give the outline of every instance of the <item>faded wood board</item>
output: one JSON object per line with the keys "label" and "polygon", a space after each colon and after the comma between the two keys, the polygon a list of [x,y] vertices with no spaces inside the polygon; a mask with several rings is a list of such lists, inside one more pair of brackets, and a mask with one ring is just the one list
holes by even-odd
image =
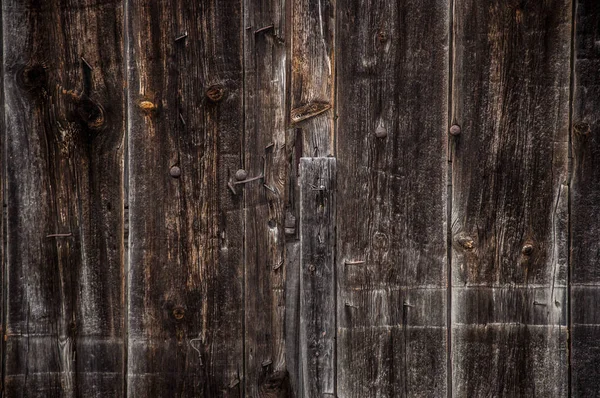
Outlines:
{"label": "faded wood board", "polygon": [[291,9],[291,79],[290,84],[291,104],[290,119],[301,135],[304,156],[326,156],[333,155],[333,99],[334,93],[333,88],[335,65],[334,51],[335,5],[335,0],[296,0],[288,2]]}
{"label": "faded wood board", "polygon": [[540,2],[459,0],[454,6],[452,121],[461,126],[461,133],[453,137],[452,172],[453,193],[452,202],[452,332],[453,396],[566,396],[568,387],[567,314],[568,310],[567,271],[569,84],[571,25],[571,6],[568,0],[556,0]]}
{"label": "faded wood board", "polygon": [[580,0],[576,2],[573,110],[571,131],[573,163],[571,187],[571,320],[572,331],[571,338],[571,358],[572,362],[571,379],[571,393],[573,397],[587,397],[597,395],[600,388],[600,314],[597,307],[600,303],[600,270],[598,266],[600,247],[599,235],[600,231],[600,142],[598,138],[600,131],[600,48],[598,44],[600,37],[600,3],[592,0]]}
{"label": "faded wood board", "polygon": [[4,396],[56,397],[93,396],[118,396],[123,394],[123,198],[122,189],[124,112],[122,59],[123,9],[120,1],[25,1],[3,0],[2,5],[4,52],[4,96],[6,103],[7,183],[7,246],[5,342]]}
{"label": "faded wood board", "polygon": [[244,166],[248,179],[263,177],[239,185],[238,191],[244,196],[245,337],[245,397],[286,397],[289,393],[290,383],[286,365],[285,318],[285,240],[284,231],[286,184],[289,165],[286,152],[286,132],[288,124],[286,89],[287,82],[286,31],[286,13],[285,2],[273,2],[268,4],[247,0],[244,11],[245,113]]}
{"label": "faded wood board", "polygon": [[449,3],[444,0],[399,2],[351,1],[337,7],[336,55],[337,125],[336,262],[337,288],[337,397],[359,397],[442,396],[446,394],[447,360],[446,298],[447,294],[446,239],[447,120]]}
{"label": "faded wood board", "polygon": [[300,163],[300,344],[301,383],[299,389],[299,397],[321,397],[327,395],[335,395],[335,298],[334,260],[335,256],[335,184],[336,162],[335,158],[302,158]]}
{"label": "faded wood board", "polygon": [[232,195],[228,185],[242,162],[243,120],[242,3],[234,1],[183,2],[179,1],[130,0],[128,8],[129,191],[130,241],[128,287],[128,397],[154,397],[242,396],[243,379],[243,230],[242,195]]}

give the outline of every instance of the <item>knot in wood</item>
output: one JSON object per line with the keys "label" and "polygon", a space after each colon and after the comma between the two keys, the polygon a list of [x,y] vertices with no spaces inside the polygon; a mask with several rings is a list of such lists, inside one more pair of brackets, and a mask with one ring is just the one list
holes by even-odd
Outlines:
{"label": "knot in wood", "polygon": [[105,121],[105,112],[103,107],[90,99],[84,96],[79,102],[77,107],[77,111],[81,119],[89,128],[94,129],[99,129],[104,125]]}
{"label": "knot in wood", "polygon": [[573,129],[576,134],[583,136],[588,135],[591,131],[590,125],[588,123],[582,122],[578,122],[573,125]]}
{"label": "knot in wood", "polygon": [[240,169],[236,171],[235,176],[236,180],[239,181],[245,180],[248,176],[248,175],[247,171],[243,169]]}
{"label": "knot in wood", "polygon": [[157,111],[157,107],[153,102],[144,100],[146,101],[140,101],[139,105],[141,109],[145,114],[149,115],[154,113]]}
{"label": "knot in wood", "polygon": [[472,251],[474,248],[474,243],[473,239],[469,236],[465,235],[460,235],[458,238],[458,244],[464,249],[468,251]]}
{"label": "knot in wood", "polygon": [[451,126],[449,130],[450,134],[454,136],[460,135],[461,131],[461,127],[459,125],[455,124]]}
{"label": "knot in wood", "polygon": [[46,88],[48,79],[46,68],[42,65],[38,64],[24,66],[19,72],[16,77],[17,83],[22,89],[29,91],[33,91],[39,89]]}
{"label": "knot in wood", "polygon": [[224,87],[220,85],[212,85],[207,89],[206,94],[207,98],[212,102],[217,102],[221,101],[224,95],[224,91],[225,91]]}

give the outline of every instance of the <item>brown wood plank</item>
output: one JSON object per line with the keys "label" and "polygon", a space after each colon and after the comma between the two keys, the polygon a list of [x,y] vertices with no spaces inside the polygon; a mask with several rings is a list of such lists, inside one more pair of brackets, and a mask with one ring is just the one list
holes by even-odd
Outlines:
{"label": "brown wood plank", "polygon": [[246,369],[245,397],[286,397],[290,388],[289,374],[286,367],[285,314],[285,244],[284,223],[286,206],[288,163],[286,144],[286,131],[288,125],[286,87],[288,78],[286,48],[286,10],[284,0],[268,3],[246,0],[244,13],[245,87],[245,152],[244,168],[249,178],[264,177],[241,185],[238,190],[244,195],[245,221],[245,360]]}
{"label": "brown wood plank", "polygon": [[123,195],[122,191],[124,120],[123,73],[123,7],[121,1],[17,0],[2,0],[4,50],[4,95],[6,103],[7,185],[8,222],[5,339],[5,382],[3,396],[56,397],[92,396],[111,397],[122,395],[124,386],[123,367]]}
{"label": "brown wood plank", "polygon": [[573,110],[571,131],[573,163],[571,186],[571,322],[572,328],[571,341],[572,377],[571,392],[573,397],[588,397],[597,395],[600,387],[600,314],[598,310],[600,302],[600,270],[597,265],[600,254],[600,155],[600,142],[597,137],[600,133],[600,50],[600,2],[592,0],[578,0],[576,4],[575,21],[575,43]]}
{"label": "brown wood plank", "polygon": [[128,4],[129,205],[130,225],[128,329],[128,397],[241,397],[243,382],[243,195],[233,195],[228,185],[242,161],[243,121],[242,1],[178,1],[130,0]]}
{"label": "brown wood plank", "polygon": [[335,260],[335,185],[336,159],[331,158],[302,158],[300,164],[300,315],[300,343],[301,381],[299,389],[299,397],[321,397],[325,395],[335,395],[335,277],[334,272]]}
{"label": "brown wood plank", "polygon": [[454,6],[452,121],[462,128],[453,139],[452,170],[453,195],[452,200],[452,333],[453,395],[460,396],[566,396],[568,387],[567,302],[568,145],[571,21],[571,4],[568,0],[531,1],[459,0]]}
{"label": "brown wood plank", "polygon": [[445,0],[386,2],[354,0],[337,7],[336,53],[337,161],[337,272],[337,397],[360,397],[445,396],[447,389],[447,358],[446,299],[447,293],[446,240],[447,119],[449,3]]}
{"label": "brown wood plank", "polygon": [[325,156],[332,155],[334,150],[333,137],[333,100],[334,92],[333,87],[335,66],[334,59],[335,0],[296,0],[289,3],[291,10],[291,79],[290,83],[291,99],[291,121],[299,129],[303,144],[303,153],[307,156]]}

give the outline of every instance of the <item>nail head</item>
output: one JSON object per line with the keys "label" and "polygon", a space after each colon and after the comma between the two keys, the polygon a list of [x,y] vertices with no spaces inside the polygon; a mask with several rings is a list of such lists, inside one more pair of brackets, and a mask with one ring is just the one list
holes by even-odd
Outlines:
{"label": "nail head", "polygon": [[525,244],[522,249],[522,253],[527,256],[531,255],[533,252],[533,246],[530,244]]}
{"label": "nail head", "polygon": [[174,178],[179,178],[181,174],[181,169],[177,166],[172,166],[170,170],[170,175]]}
{"label": "nail head", "polygon": [[209,100],[213,102],[218,102],[223,98],[224,92],[224,87],[220,85],[211,85],[206,92],[206,94]]}
{"label": "nail head", "polygon": [[456,136],[460,134],[461,132],[461,128],[459,125],[455,124],[450,127],[449,131],[451,135]]}
{"label": "nail head", "polygon": [[378,126],[375,132],[375,136],[378,138],[385,138],[387,135],[388,134],[386,128],[381,125],[379,126]]}
{"label": "nail head", "polygon": [[184,318],[185,312],[185,310],[181,307],[177,307],[173,309],[173,315],[176,320],[180,320]]}
{"label": "nail head", "polygon": [[246,179],[248,175],[248,174],[245,169],[240,169],[236,171],[235,176],[236,180],[241,181]]}

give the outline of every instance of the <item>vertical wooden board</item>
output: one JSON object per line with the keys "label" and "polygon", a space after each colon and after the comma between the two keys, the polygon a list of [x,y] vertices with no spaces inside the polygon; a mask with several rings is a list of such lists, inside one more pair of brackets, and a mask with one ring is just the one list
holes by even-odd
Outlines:
{"label": "vertical wooden board", "polygon": [[321,397],[325,395],[335,395],[335,276],[334,272],[335,240],[335,184],[336,162],[335,158],[302,158],[300,164],[300,324],[300,357],[302,377],[298,396],[307,397]]}
{"label": "vertical wooden board", "polygon": [[263,177],[235,186],[243,196],[245,204],[245,255],[245,396],[257,398],[265,396],[282,397],[287,396],[290,385],[286,364],[285,341],[285,240],[284,231],[286,184],[289,165],[286,148],[286,129],[288,122],[286,111],[286,84],[287,80],[286,33],[286,4],[284,0],[267,3],[251,0],[246,0],[244,14],[245,112],[244,167],[248,179]]}
{"label": "vertical wooden board", "polygon": [[575,40],[574,81],[572,126],[573,162],[571,189],[571,273],[572,375],[571,393],[573,397],[584,397],[593,396],[600,391],[600,369],[598,365],[600,358],[600,313],[597,309],[600,302],[600,270],[598,266],[600,221],[600,142],[598,138],[600,131],[600,49],[598,45],[600,38],[600,3],[592,0],[580,0],[576,2],[575,21]]}
{"label": "vertical wooden board", "polygon": [[179,1],[130,0],[128,4],[128,60],[130,241],[128,285],[128,397],[157,397],[240,396],[242,392],[243,362],[243,217],[241,195],[233,195],[228,185],[241,163],[243,128],[242,3],[233,1]]}
{"label": "vertical wooden board", "polygon": [[461,133],[453,137],[452,178],[453,187],[452,208],[452,338],[453,392],[454,396],[563,396],[567,394],[568,364],[566,317],[568,305],[567,289],[568,161],[568,138],[570,66],[571,6],[568,0],[552,0],[543,2],[459,0],[454,3],[452,122],[461,126]]}
{"label": "vertical wooden board", "polygon": [[337,8],[336,50],[337,166],[336,223],[337,324],[337,397],[356,397],[445,396],[447,389],[447,356],[446,301],[447,291],[446,242],[447,116],[449,3],[444,0],[408,1],[350,1]]}
{"label": "vertical wooden board", "polygon": [[310,0],[297,0],[291,2],[291,59],[291,83],[290,87],[291,95],[291,120],[300,130],[302,135],[303,153],[307,156],[326,156],[333,155],[333,98],[334,94],[333,87],[335,66],[334,59],[335,0],[314,1]]}
{"label": "vertical wooden board", "polygon": [[4,92],[6,115],[7,254],[6,289],[4,396],[56,397],[89,396],[105,397],[123,395],[123,195],[122,191],[124,112],[122,57],[123,25],[123,9],[121,1],[3,0],[2,5],[4,52]]}

